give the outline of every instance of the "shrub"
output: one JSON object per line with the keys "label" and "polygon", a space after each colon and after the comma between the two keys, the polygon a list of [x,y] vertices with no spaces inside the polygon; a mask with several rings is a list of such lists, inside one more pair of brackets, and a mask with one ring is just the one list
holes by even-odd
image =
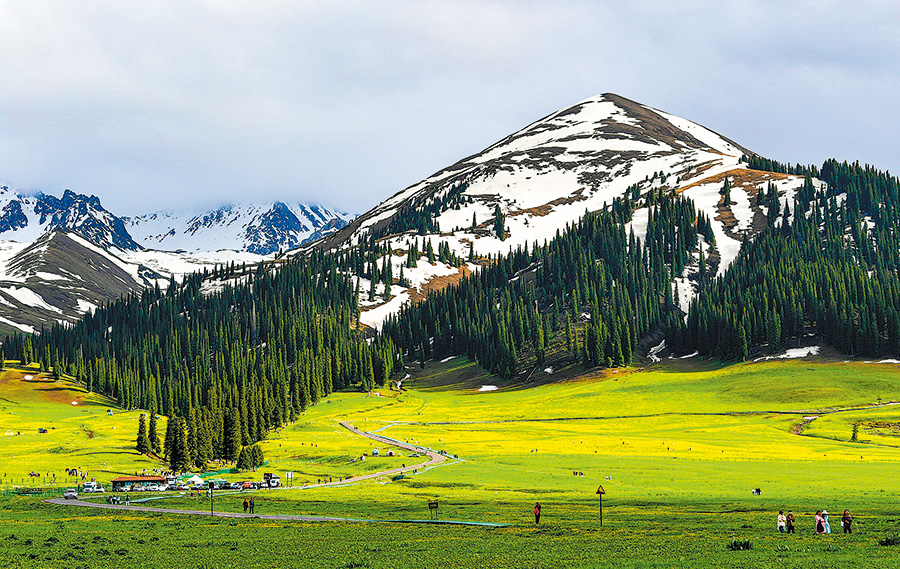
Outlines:
{"label": "shrub", "polygon": [[900,535],[894,534],[895,535],[885,537],[878,542],[880,546],[887,546],[900,545]]}
{"label": "shrub", "polygon": [[734,539],[726,546],[728,550],[734,551],[745,550],[749,550],[753,547],[750,539],[741,541],[736,539]]}

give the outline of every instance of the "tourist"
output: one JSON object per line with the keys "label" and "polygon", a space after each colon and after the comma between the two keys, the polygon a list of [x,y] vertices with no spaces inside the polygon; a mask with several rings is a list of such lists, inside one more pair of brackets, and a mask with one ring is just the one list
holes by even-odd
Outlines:
{"label": "tourist", "polygon": [[125,498],[125,504],[126,506],[130,506],[130,496],[127,492]]}
{"label": "tourist", "polygon": [[846,508],[841,519],[841,523],[843,530],[845,534],[852,534],[852,517],[849,512]]}
{"label": "tourist", "polygon": [[244,498],[242,505],[243,507],[243,511],[246,515],[248,509],[249,503],[247,499],[248,498]]}
{"label": "tourist", "polygon": [[790,509],[787,514],[786,521],[786,533],[791,534],[795,533],[795,518],[793,513]]}
{"label": "tourist", "polygon": [[819,535],[820,534],[824,534],[825,530],[824,529],[824,520],[822,516],[821,510],[817,510],[814,518],[815,522],[815,534]]}
{"label": "tourist", "polygon": [[250,498],[249,503],[249,513],[252,514],[254,513],[255,506],[255,502],[253,498]]}
{"label": "tourist", "polygon": [[779,513],[777,517],[777,530],[781,533],[785,533],[787,519],[785,515],[783,510],[779,510]]}
{"label": "tourist", "polygon": [[535,523],[539,525],[541,510],[541,505],[538,501],[534,506]]}
{"label": "tourist", "polygon": [[831,534],[831,529],[829,520],[829,516],[827,510],[823,510],[822,514],[823,518],[824,533],[827,534]]}

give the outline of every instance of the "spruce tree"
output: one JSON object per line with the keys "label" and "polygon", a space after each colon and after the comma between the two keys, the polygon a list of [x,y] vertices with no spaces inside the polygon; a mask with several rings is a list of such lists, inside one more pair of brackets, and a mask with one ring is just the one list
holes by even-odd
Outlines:
{"label": "spruce tree", "polygon": [[154,454],[159,454],[161,449],[160,442],[157,431],[157,415],[155,411],[151,409],[149,425],[149,432],[148,437],[151,450]]}
{"label": "spruce tree", "polygon": [[149,454],[151,450],[150,442],[148,436],[147,431],[146,414],[141,414],[139,420],[139,424],[136,445],[136,449],[139,454]]}

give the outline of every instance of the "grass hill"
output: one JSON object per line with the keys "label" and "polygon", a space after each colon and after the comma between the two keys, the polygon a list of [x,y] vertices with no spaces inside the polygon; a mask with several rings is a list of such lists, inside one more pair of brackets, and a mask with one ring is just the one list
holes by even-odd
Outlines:
{"label": "grass hill", "polygon": [[[38,373],[38,365],[30,366],[7,366],[0,376],[0,456],[0,486],[56,487],[75,484],[75,478],[66,475],[66,469],[78,469],[105,482],[116,476],[159,466],[156,462],[137,454],[134,449],[140,411],[122,411],[110,398],[94,393],[90,393],[82,386],[68,379],[56,379],[52,375]],[[30,472],[40,473],[40,477],[29,477]]]}

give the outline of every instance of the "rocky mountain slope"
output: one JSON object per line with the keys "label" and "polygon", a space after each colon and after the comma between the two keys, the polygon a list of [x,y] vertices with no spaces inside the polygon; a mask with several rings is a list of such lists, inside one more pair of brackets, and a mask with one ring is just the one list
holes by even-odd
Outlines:
{"label": "rocky mountain slope", "polygon": [[[432,240],[435,249],[443,242],[460,257],[494,254],[548,240],[589,211],[597,211],[627,193],[636,205],[630,227],[638,238],[645,237],[651,192],[678,192],[694,200],[698,210],[714,221],[715,246],[705,245],[707,257],[722,273],[737,254],[744,239],[752,237],[765,221],[766,208],[756,196],[773,183],[783,203],[790,203],[797,188],[803,184],[802,177],[752,170],[745,165],[752,151],[700,125],[611,93],[587,99],[548,115],[475,154],[469,156],[398,193],[350,223],[346,228],[296,251],[297,255],[314,248],[342,249],[374,235],[399,252],[390,259],[397,275],[409,245]],[[379,314],[368,319],[376,325],[405,301],[402,289],[389,306],[378,306]],[[684,275],[676,275],[684,306],[692,293],[689,265]],[[722,191],[727,180],[732,189],[727,201]],[[438,271],[446,281],[447,268]]]}
{"label": "rocky mountain slope", "polygon": [[0,189],[0,239],[25,243],[32,242],[48,232],[58,230],[65,230],[77,233],[93,244],[104,248],[113,247],[128,251],[138,250],[142,247],[134,241],[120,218],[107,211],[96,196],[85,196],[66,189],[61,198],[41,193],[33,196],[21,195],[3,185]]}

